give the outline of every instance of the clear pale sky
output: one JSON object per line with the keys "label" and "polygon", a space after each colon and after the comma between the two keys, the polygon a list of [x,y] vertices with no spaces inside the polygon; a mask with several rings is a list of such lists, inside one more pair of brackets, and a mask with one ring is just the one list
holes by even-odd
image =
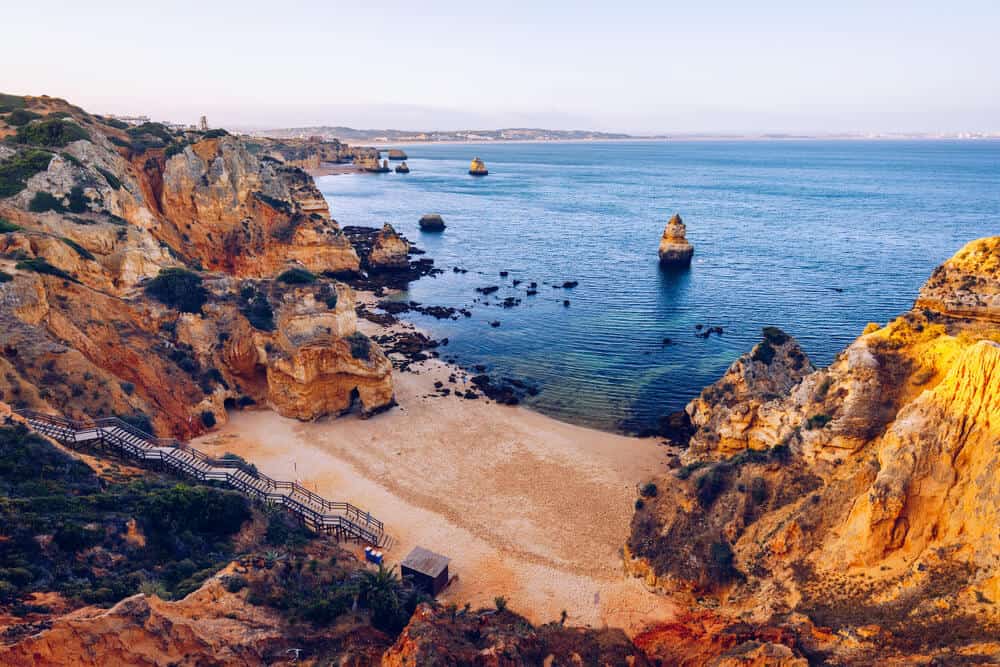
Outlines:
{"label": "clear pale sky", "polygon": [[825,2],[801,1],[609,2],[454,2],[224,1],[68,1],[8,0],[4,2],[0,62],[0,92],[56,95],[101,113],[145,113],[160,119],[191,122],[204,112],[215,126],[272,126],[319,124],[416,129],[523,126],[652,132],[807,131],[1000,131],[1000,0]]}

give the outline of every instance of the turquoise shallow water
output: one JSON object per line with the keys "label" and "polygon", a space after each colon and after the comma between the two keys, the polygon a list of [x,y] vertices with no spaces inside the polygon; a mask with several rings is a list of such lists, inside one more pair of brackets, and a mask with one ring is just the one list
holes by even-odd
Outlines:
{"label": "turquoise shallow water", "polygon": [[[871,321],[884,322],[908,308],[931,270],[970,239],[1000,233],[1000,142],[721,142],[429,145],[407,147],[411,175],[343,175],[320,178],[319,185],[340,225],[379,225],[387,220],[429,254],[446,274],[414,282],[403,297],[429,305],[472,306],[473,317],[453,322],[412,314],[413,321],[451,344],[442,350],[467,367],[482,363],[494,372],[535,380],[543,391],[528,404],[557,418],[609,430],[638,429],[686,403],[759,339],[760,327],[775,324],[797,337],[816,364],[825,365]],[[666,274],[657,266],[657,243],[670,213],[682,214],[697,253],[690,271]],[[420,233],[417,222],[427,212],[441,212],[449,228],[442,234]],[[478,179],[466,175],[470,159],[478,154],[486,161],[491,175]],[[724,327],[723,336],[696,337],[695,324]],[[484,306],[475,287],[501,285]],[[523,299],[520,306],[504,310],[495,303],[510,295]],[[578,280],[580,286],[565,291],[542,284]],[[529,281],[540,283],[538,296],[524,296]],[[470,270],[463,275],[451,272],[455,265]]]}

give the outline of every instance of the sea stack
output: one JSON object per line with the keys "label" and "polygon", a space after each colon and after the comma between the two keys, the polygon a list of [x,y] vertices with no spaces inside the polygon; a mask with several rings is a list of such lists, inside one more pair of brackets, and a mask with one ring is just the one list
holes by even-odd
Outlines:
{"label": "sea stack", "polygon": [[404,160],[402,163],[395,167],[395,172],[397,173],[406,174],[410,173],[410,169]]}
{"label": "sea stack", "polygon": [[397,149],[390,149],[388,152],[388,159],[393,161],[404,160],[408,159],[407,154],[403,150]]}
{"label": "sea stack", "polygon": [[423,231],[429,231],[433,232],[438,231],[443,231],[446,226],[441,215],[437,214],[426,214],[420,218],[419,223],[420,229]]}
{"label": "sea stack", "polygon": [[489,172],[484,162],[479,157],[475,157],[470,164],[469,174],[475,176],[486,176]]}
{"label": "sea stack", "polygon": [[668,222],[661,238],[658,253],[661,266],[670,267],[689,267],[695,248],[685,239],[686,229],[681,217],[675,213]]}

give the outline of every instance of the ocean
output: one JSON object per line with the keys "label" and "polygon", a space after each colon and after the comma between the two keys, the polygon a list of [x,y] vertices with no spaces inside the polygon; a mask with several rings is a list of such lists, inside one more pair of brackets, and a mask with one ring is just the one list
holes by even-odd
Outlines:
{"label": "ocean", "polygon": [[[826,365],[872,321],[882,323],[907,310],[932,270],[972,238],[1000,234],[1000,141],[826,141],[806,140],[436,145],[406,146],[411,174],[354,174],[323,177],[317,181],[340,225],[380,226],[387,221],[428,254],[445,273],[415,281],[400,298],[435,305],[470,308],[473,316],[452,321],[412,313],[404,316],[436,337],[450,340],[440,351],[465,367],[485,366],[490,373],[530,380],[542,390],[525,404],[558,419],[611,431],[636,431],[654,425],[660,416],[681,408],[759,340],[761,327],[774,324],[797,338],[816,366]],[[690,271],[666,272],[657,265],[657,245],[667,220],[675,211],[683,217],[695,254]],[[417,222],[424,213],[441,213],[448,227],[443,233],[421,233]],[[485,161],[491,173],[482,179],[467,175],[469,161],[477,155]],[[697,326],[722,328],[723,333],[700,338]],[[501,289],[485,298],[475,288],[494,285]],[[507,296],[521,300],[514,308],[499,305]],[[525,295],[531,281],[539,283],[537,296]],[[561,288],[564,281],[578,281],[576,288]]]}

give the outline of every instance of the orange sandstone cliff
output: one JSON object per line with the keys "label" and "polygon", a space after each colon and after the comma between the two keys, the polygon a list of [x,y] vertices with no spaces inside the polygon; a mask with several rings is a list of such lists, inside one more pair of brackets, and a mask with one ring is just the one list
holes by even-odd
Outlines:
{"label": "orange sandstone cliff", "polygon": [[[950,661],[994,662],[1000,659],[1000,532],[1000,454],[1000,237],[972,241],[935,272],[921,291],[914,309],[884,326],[872,325],[827,368],[815,370],[793,339],[777,329],[766,329],[764,340],[686,408],[692,434],[680,458],[684,465],[654,478],[638,504],[626,550],[627,570],[659,591],[688,598],[693,609],[763,633],[767,629],[797,656],[835,664],[939,664]],[[636,642],[656,645],[656,629]],[[659,646],[663,657],[677,650]]]}
{"label": "orange sandstone cliff", "polygon": [[[327,204],[311,178],[298,168],[250,151],[244,141],[223,131],[176,131],[152,122],[135,128],[91,114],[55,98],[15,98],[24,107],[0,119],[0,241],[0,398],[16,406],[56,410],[71,416],[146,415],[161,433],[187,437],[227,418],[225,408],[267,403],[283,414],[308,419],[357,407],[366,414],[393,405],[391,367],[379,347],[356,332],[352,290],[334,277],[359,271],[359,257],[330,215]],[[177,307],[150,297],[146,287],[163,271],[190,270],[205,296],[194,308]]]}

